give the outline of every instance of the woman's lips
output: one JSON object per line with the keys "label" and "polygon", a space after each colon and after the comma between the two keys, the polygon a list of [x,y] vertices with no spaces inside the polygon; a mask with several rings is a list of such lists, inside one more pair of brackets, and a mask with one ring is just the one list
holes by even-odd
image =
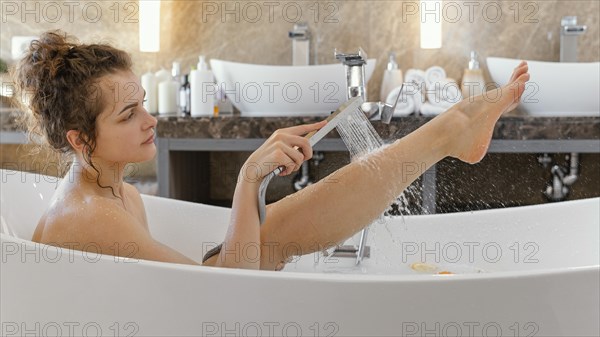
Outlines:
{"label": "woman's lips", "polygon": [[152,135],[143,143],[141,144],[149,144],[153,143],[154,139],[154,134]]}

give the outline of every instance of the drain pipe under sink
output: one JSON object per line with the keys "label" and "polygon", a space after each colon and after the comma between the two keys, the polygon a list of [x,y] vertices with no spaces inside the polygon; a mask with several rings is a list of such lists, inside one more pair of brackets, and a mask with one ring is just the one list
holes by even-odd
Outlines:
{"label": "drain pipe under sink", "polygon": [[568,169],[560,165],[553,165],[551,169],[552,176],[552,180],[546,187],[544,194],[549,201],[561,201],[566,199],[570,191],[569,187],[577,181],[579,173],[579,153],[571,153],[568,157],[569,165]]}

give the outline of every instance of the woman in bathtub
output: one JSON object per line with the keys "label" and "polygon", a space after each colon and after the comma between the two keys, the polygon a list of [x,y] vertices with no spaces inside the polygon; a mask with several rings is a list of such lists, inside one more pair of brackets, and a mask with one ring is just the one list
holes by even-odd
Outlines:
{"label": "woman in bathtub", "polygon": [[[77,249],[91,242],[106,254],[118,254],[114,247],[124,247],[132,241],[136,249],[133,256],[126,251],[127,256],[142,259],[189,264],[199,263],[154,239],[149,231],[143,202],[136,189],[123,181],[125,164],[151,160],[157,152],[154,143],[157,120],[143,108],[144,92],[137,77],[131,70],[131,59],[126,53],[106,45],[87,45],[74,42],[62,32],[48,32],[32,43],[26,55],[17,66],[14,75],[19,95],[27,100],[23,108],[27,113],[29,131],[40,136],[55,150],[72,155],[73,163],[62,181],[34,233],[32,241]],[[487,95],[498,98],[492,103],[481,96],[462,101],[405,137],[336,171],[332,179],[325,179],[268,206],[266,222],[260,227],[257,200],[257,192],[262,178],[276,166],[285,165],[284,176],[297,171],[303,162],[311,158],[312,150],[303,135],[323,127],[326,121],[277,130],[248,158],[241,170],[235,191],[229,227],[222,248],[208,252],[203,265],[256,269],[279,270],[293,256],[322,250],[343,241],[375,220],[401,192],[422,173],[402,172],[403,163],[418,163],[424,170],[448,156],[470,163],[479,162],[486,153],[495,123],[503,113],[516,108],[529,77],[527,64],[523,62],[515,69],[509,84]],[[288,249],[292,244],[300,250]],[[242,252],[251,252],[249,257]]]}

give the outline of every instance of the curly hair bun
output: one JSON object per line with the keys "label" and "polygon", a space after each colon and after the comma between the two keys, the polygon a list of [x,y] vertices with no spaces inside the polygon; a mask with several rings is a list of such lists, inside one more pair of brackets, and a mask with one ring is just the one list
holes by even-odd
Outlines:
{"label": "curly hair bun", "polygon": [[69,41],[67,34],[62,35],[56,32],[46,32],[37,40],[32,41],[29,48],[28,55],[31,59],[31,64],[46,70],[49,77],[54,77],[63,67],[70,51],[77,46],[75,43]]}
{"label": "curly hair bun", "polygon": [[95,120],[103,108],[103,101],[91,98],[97,91],[97,84],[100,77],[122,70],[131,70],[131,58],[127,53],[104,44],[81,44],[74,38],[59,30],[45,32],[36,40],[32,41],[24,56],[17,65],[12,74],[15,84],[17,102],[24,114],[22,121],[28,129],[31,136],[40,136],[53,148],[63,153],[71,152],[71,148],[66,138],[67,130],[78,130],[81,138],[86,140],[91,150],[95,148]]}

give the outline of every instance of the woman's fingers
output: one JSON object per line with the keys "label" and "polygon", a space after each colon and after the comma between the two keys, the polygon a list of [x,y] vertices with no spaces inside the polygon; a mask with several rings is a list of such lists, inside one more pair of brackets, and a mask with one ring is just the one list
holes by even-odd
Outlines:
{"label": "woman's fingers", "polygon": [[299,136],[290,136],[293,137],[291,145],[296,148],[296,150],[302,153],[303,155],[303,160],[308,160],[312,157],[313,153],[313,149],[310,145],[309,139]]}
{"label": "woman's fingers", "polygon": [[284,157],[279,162],[280,164],[285,166],[286,170],[281,175],[286,175],[294,171],[298,170],[305,160],[312,158],[312,149],[307,138],[299,136],[289,135],[284,135],[276,145],[276,147]]}
{"label": "woman's fingers", "polygon": [[304,161],[304,155],[296,149],[288,146],[283,146],[281,150],[284,152],[285,157],[286,157],[282,163],[286,168],[284,172],[280,175],[287,175],[299,169]]}
{"label": "woman's fingers", "polygon": [[278,130],[278,131],[294,135],[302,136],[312,131],[318,130],[324,126],[327,122],[328,121],[324,120],[319,122],[310,124],[305,124],[286,128]]}
{"label": "woman's fingers", "polygon": [[299,169],[304,161],[312,158],[313,152],[312,148],[308,139],[302,136],[319,129],[326,125],[327,121],[324,120],[316,123],[300,125],[277,130],[271,137],[272,151],[280,152],[276,156],[278,164],[287,168],[279,175],[285,176]]}
{"label": "woman's fingers", "polygon": [[280,132],[274,137],[274,141],[279,143],[284,146],[288,146],[293,148],[296,147],[296,150],[300,152],[304,155],[304,160],[308,160],[308,159],[312,158],[313,151],[308,138],[301,136],[290,134],[284,132]]}

